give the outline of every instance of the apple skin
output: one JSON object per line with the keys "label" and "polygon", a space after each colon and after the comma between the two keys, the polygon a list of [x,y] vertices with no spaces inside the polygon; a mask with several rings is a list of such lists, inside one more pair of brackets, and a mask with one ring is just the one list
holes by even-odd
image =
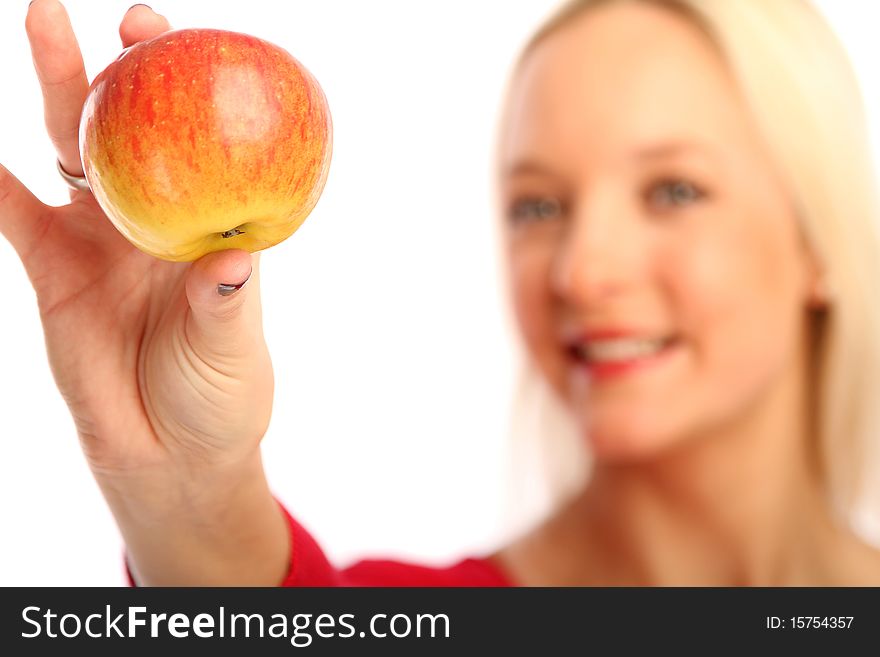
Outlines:
{"label": "apple skin", "polygon": [[328,174],[332,149],[332,124],[326,97],[314,77],[285,50],[249,35],[212,29],[187,29],[168,32],[128,48],[92,82],[81,117],[79,138],[84,172],[96,200],[119,231],[138,248],[160,259],[189,262],[211,252],[234,248],[255,252],[285,240],[299,227],[317,203]]}

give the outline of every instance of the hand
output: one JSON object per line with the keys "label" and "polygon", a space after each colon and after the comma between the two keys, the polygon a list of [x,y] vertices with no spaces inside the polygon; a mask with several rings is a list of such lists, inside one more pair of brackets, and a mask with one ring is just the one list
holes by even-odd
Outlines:
{"label": "hand", "polygon": [[[70,205],[48,208],[0,165],[0,230],[16,249],[36,292],[54,378],[72,413],[89,464],[99,478],[166,469],[189,469],[243,461],[256,451],[270,418],[273,388],[271,363],[262,333],[257,257],[239,250],[211,254],[190,265],[157,260],[138,251],[117,232],[88,192],[72,192]],[[65,10],[57,0],[37,0],[30,6],[25,24],[44,98],[46,125],[65,171],[82,176],[77,137],[79,118],[88,87],[81,54]],[[171,29],[166,20],[141,4],[127,11],[119,30],[124,47]],[[219,284],[237,285],[249,280],[245,287],[226,297],[218,293]]]}
{"label": "hand", "polygon": [[[135,249],[117,232],[88,192],[72,192],[69,205],[48,208],[0,165],[0,231],[15,248],[36,291],[52,372],[75,420],[83,450],[126,541],[130,568],[138,583],[165,585],[271,585],[280,582],[289,564],[290,546],[287,526],[266,482],[258,447],[272,413],[273,373],[262,330],[257,257],[238,249],[210,254],[192,264],[162,262]],[[34,0],[28,11],[26,26],[44,98],[46,124],[64,170],[82,176],[77,138],[79,118],[88,87],[80,51],[64,7],[56,0]],[[141,4],[128,10],[119,29],[124,47],[169,30],[166,20]]]}

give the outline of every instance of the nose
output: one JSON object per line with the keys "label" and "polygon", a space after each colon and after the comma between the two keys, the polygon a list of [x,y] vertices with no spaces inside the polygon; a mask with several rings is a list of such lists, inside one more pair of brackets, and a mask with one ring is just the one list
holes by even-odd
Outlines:
{"label": "nose", "polygon": [[631,285],[646,261],[644,233],[639,228],[639,221],[633,210],[610,198],[578,201],[564,236],[559,242],[553,260],[551,283],[554,293],[566,302],[576,305],[592,305],[624,293]]}

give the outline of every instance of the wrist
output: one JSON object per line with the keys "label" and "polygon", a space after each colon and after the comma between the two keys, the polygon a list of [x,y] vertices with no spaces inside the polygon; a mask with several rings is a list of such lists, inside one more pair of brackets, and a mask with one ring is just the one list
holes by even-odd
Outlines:
{"label": "wrist", "polygon": [[223,466],[176,468],[172,471],[164,470],[160,475],[126,477],[123,481],[103,482],[102,488],[125,540],[129,565],[136,581],[143,585],[277,585],[288,569],[290,549],[288,527],[283,513],[270,491],[258,449],[249,459]]}
{"label": "wrist", "polygon": [[189,462],[157,463],[123,471],[95,473],[95,479],[118,521],[131,518],[143,523],[160,522],[164,525],[177,521],[185,523],[196,517],[203,521],[222,516],[230,501],[263,489],[268,490],[259,447],[239,458],[222,463],[199,463]]}

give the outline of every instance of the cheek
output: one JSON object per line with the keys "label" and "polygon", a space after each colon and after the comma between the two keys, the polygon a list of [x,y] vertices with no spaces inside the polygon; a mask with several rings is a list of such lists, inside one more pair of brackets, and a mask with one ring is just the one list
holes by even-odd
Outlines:
{"label": "cheek", "polygon": [[514,310],[518,326],[528,352],[542,372],[558,390],[561,385],[564,365],[560,357],[554,325],[554,302],[550,286],[550,275],[552,264],[553,250],[549,246],[516,244],[508,248],[509,279]]}
{"label": "cheek", "polygon": [[715,235],[707,236],[668,260],[671,271],[667,279],[677,282],[673,293],[681,321],[681,328],[692,346],[696,365],[705,385],[698,388],[704,394],[733,403],[742,400],[743,396],[756,393],[782,366],[793,348],[802,313],[799,296],[799,277],[794,241],[782,230],[769,230],[767,225],[743,222],[743,226]]}

